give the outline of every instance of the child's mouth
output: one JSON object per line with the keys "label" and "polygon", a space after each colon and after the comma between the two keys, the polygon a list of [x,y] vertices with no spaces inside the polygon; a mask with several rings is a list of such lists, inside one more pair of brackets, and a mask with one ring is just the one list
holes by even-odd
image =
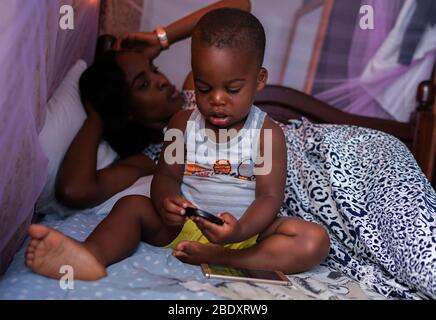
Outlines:
{"label": "child's mouth", "polygon": [[219,126],[223,126],[229,123],[230,118],[227,114],[221,113],[213,113],[208,117],[210,122],[214,125]]}

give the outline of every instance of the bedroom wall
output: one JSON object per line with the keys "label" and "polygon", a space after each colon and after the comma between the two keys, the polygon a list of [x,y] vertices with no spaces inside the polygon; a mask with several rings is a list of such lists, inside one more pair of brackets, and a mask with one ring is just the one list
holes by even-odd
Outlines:
{"label": "bedroom wall", "polygon": [[126,32],[135,31],[139,29],[142,20],[144,0],[101,0],[100,24],[99,28],[101,34],[109,33],[118,36]]}
{"label": "bedroom wall", "polygon": [[[302,3],[302,0],[276,0],[272,1],[258,0],[251,0],[252,6],[252,13],[257,16],[264,26],[267,37],[267,44],[264,64],[269,72],[269,83],[278,83],[282,64],[285,57],[285,51],[291,27],[295,13]],[[158,25],[167,25],[188,14],[209,4],[216,2],[215,0],[185,0],[181,1],[167,0],[144,0],[144,7],[140,29],[149,31]],[[188,39],[172,46],[171,50],[164,52],[157,58],[156,63],[178,87],[181,87],[186,76],[190,70],[190,40]]]}

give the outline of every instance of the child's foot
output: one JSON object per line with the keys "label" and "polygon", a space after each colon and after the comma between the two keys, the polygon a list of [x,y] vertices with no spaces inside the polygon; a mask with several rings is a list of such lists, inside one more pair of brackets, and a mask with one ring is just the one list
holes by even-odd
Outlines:
{"label": "child's foot", "polygon": [[28,246],[26,254],[26,265],[34,272],[51,278],[60,279],[64,274],[60,273],[60,268],[64,265],[68,265],[72,267],[74,272],[74,279],[90,281],[99,279],[105,276],[106,272],[104,266],[99,263],[95,257],[79,242],[55,230],[42,225],[30,225],[28,232],[32,239]]}
{"label": "child's foot", "polygon": [[203,263],[214,264],[225,264],[226,260],[225,256],[226,249],[221,246],[212,244],[204,244],[194,241],[181,241],[176,247],[173,253],[173,257],[174,256],[183,262],[191,264],[198,265]]}

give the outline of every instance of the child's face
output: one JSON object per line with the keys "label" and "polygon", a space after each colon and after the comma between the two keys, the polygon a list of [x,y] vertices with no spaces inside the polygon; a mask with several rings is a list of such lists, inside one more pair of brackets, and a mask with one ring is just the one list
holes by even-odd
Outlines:
{"label": "child's face", "polygon": [[234,128],[239,130],[243,125],[253,103],[255,98],[256,92],[262,89],[265,85],[267,78],[267,70],[259,67],[255,57],[246,49],[224,48],[218,48],[197,44],[192,47],[192,67],[196,91],[196,100],[199,110],[212,128]]}

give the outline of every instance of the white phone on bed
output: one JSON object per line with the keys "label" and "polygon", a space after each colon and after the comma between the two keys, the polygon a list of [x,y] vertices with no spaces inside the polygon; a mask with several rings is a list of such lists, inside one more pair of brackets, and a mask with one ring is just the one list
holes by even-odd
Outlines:
{"label": "white phone on bed", "polygon": [[230,280],[237,281],[258,282],[291,286],[291,282],[289,280],[282,272],[278,271],[255,270],[251,269],[243,269],[235,268],[224,266],[201,264],[201,268],[203,273],[207,278],[218,279]]}

